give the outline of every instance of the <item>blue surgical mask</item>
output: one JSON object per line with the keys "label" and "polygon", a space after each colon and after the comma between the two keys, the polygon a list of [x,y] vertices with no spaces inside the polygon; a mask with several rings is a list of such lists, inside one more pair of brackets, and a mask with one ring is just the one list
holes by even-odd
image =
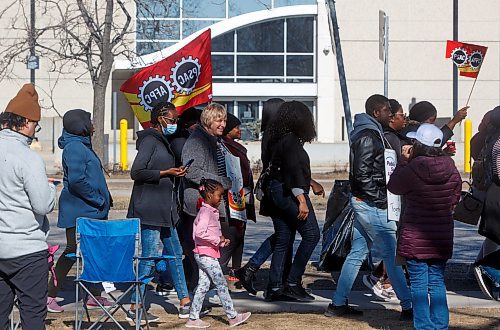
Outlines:
{"label": "blue surgical mask", "polygon": [[168,136],[174,134],[176,132],[177,128],[177,124],[167,124],[167,127],[163,127],[162,125],[162,131],[164,136]]}

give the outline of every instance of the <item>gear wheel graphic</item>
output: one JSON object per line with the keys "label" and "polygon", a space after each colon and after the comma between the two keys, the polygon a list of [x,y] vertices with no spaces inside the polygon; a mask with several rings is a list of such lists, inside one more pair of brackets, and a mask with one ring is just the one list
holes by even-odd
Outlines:
{"label": "gear wheel graphic", "polygon": [[458,47],[460,48],[455,48],[451,53],[451,57],[454,63],[459,67],[466,66],[469,58],[466,50],[462,48]]}
{"label": "gear wheel graphic", "polygon": [[140,93],[136,96],[141,100],[139,104],[143,106],[146,111],[149,111],[153,109],[154,105],[161,101],[170,102],[174,97],[173,93],[174,89],[171,85],[170,80],[167,80],[165,76],[156,75],[155,77],[151,76],[146,80],[143,83],[139,88]]}
{"label": "gear wheel graphic", "polygon": [[198,58],[193,59],[191,55],[186,58],[182,57],[180,61],[176,61],[174,66],[171,70],[172,74],[170,76],[173,85],[178,93],[190,94],[195,87],[201,73],[201,65],[199,62]]}
{"label": "gear wheel graphic", "polygon": [[481,66],[483,59],[483,53],[477,50],[473,52],[472,53],[469,60],[471,68],[476,69],[477,69]]}

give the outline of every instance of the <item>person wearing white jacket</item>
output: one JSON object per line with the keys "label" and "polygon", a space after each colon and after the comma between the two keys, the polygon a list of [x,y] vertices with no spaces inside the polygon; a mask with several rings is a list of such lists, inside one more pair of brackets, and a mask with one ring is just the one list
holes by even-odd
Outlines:
{"label": "person wearing white jacket", "polygon": [[45,329],[48,271],[48,249],[46,241],[49,231],[49,223],[46,215],[54,209],[56,202],[56,187],[48,179],[45,172],[45,165],[41,157],[29,147],[36,133],[40,128],[39,124],[41,113],[37,93],[32,84],[26,84],[10,102],[0,117],[0,264],[0,329],[7,329],[9,324],[9,315],[12,311],[15,294],[18,298],[22,329]]}

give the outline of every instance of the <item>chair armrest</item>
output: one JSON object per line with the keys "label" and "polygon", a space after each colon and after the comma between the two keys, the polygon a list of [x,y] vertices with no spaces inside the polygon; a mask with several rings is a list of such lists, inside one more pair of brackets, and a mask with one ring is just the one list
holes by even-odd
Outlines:
{"label": "chair armrest", "polygon": [[141,260],[152,260],[156,261],[170,259],[175,259],[175,256],[169,255],[162,255],[160,256],[142,257],[134,257],[134,259]]}

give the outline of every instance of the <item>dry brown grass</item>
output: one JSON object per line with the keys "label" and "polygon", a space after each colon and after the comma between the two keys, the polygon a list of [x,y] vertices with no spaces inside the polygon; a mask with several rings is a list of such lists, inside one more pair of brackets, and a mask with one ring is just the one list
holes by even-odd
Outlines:
{"label": "dry brown grass", "polygon": [[[348,330],[357,329],[412,329],[412,325],[398,320],[399,312],[391,310],[368,310],[360,317],[350,319],[346,318],[327,318],[320,314],[302,314],[290,313],[268,314],[253,314],[248,323],[239,327],[241,329],[281,329],[285,330],[308,329],[344,329]],[[494,309],[484,309],[465,308],[450,310],[450,329],[500,329],[500,308]],[[60,315],[49,314],[47,330],[69,329],[73,327],[73,316],[68,313]],[[161,322],[152,324],[151,329],[183,329],[185,321],[179,319],[175,316],[156,312],[161,318]],[[211,329],[226,329],[228,325],[220,307],[203,319],[213,324]],[[120,323],[126,328],[131,328],[126,321]],[[111,325],[103,329],[115,329]],[[123,315],[119,315],[119,320],[124,320]]]}

